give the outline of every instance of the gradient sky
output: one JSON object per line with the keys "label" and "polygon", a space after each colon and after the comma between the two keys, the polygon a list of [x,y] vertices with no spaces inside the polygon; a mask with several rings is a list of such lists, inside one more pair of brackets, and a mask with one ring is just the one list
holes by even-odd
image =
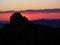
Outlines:
{"label": "gradient sky", "polygon": [[[21,12],[22,16],[26,16],[25,17],[29,19],[27,20],[32,20],[45,19],[60,19],[60,12]],[[0,13],[0,21],[9,21],[10,20],[10,16],[15,12],[7,12],[9,13],[5,12],[7,13]]]}
{"label": "gradient sky", "polygon": [[4,11],[13,10],[21,10],[34,9],[47,9],[56,8],[60,8],[60,0],[0,0],[0,11]]}

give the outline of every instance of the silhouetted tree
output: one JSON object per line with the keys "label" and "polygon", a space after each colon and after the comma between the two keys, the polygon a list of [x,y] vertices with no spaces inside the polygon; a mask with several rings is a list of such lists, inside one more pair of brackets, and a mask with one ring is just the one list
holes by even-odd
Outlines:
{"label": "silhouetted tree", "polygon": [[22,25],[24,23],[28,22],[28,20],[25,16],[24,18],[20,13],[14,13],[10,18],[10,22],[13,26],[13,24],[16,25]]}

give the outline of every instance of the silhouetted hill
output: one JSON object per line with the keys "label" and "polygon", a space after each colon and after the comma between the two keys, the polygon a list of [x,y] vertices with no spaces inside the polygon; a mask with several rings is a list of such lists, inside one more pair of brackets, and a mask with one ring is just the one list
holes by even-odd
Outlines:
{"label": "silhouetted hill", "polygon": [[[28,23],[28,25],[25,25],[18,28],[17,26],[18,29],[16,31],[16,24],[15,27],[12,28],[10,24],[5,24],[3,29],[2,30],[2,35],[3,37],[2,38],[0,37],[2,39],[4,39],[1,41],[5,42],[2,44],[7,44],[7,39],[8,41],[8,45],[11,44],[22,45],[26,44],[27,45],[38,45],[36,44],[40,45],[44,45],[44,44],[48,45],[52,45],[56,44],[56,45],[60,44],[59,40],[60,42],[59,38],[60,40],[60,35],[59,37],[60,33],[60,28],[58,29],[59,28],[54,28],[40,25],[31,23]],[[5,27],[5,31],[4,29]],[[7,30],[6,31],[6,29],[7,29]]]}
{"label": "silhouetted hill", "polygon": [[60,28],[60,19],[42,19],[38,20],[35,20],[31,21],[31,23],[43,25],[51,27]]}
{"label": "silhouetted hill", "polygon": [[[60,28],[60,19],[41,19],[39,20],[34,20],[30,21],[31,23],[36,24],[43,25],[51,27]],[[0,25],[1,24],[0,26],[1,28],[1,25],[11,23],[8,21],[0,21]]]}

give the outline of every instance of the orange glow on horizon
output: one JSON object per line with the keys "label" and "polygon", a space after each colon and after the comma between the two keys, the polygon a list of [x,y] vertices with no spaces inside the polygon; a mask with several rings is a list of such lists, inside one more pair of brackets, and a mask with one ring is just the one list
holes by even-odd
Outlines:
{"label": "orange glow on horizon", "polygon": [[[26,16],[25,17],[29,19],[27,20],[32,20],[45,19],[60,19],[60,12],[46,12],[48,13],[44,12],[21,12],[22,16]],[[6,13],[0,13],[0,21],[9,21],[10,19],[9,20],[10,16],[15,12],[10,12]]]}
{"label": "orange glow on horizon", "polygon": [[0,13],[0,21],[9,21],[10,19],[9,20],[10,16],[14,13]]}

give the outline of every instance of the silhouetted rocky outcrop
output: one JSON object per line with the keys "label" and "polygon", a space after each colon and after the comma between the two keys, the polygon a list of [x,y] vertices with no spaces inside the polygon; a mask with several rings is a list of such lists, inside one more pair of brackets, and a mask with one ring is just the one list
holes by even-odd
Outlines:
{"label": "silhouetted rocky outcrop", "polygon": [[0,40],[1,38],[1,43],[0,44],[6,45],[4,44],[9,45],[55,45],[53,44],[58,45],[59,43],[60,36],[59,38],[60,30],[60,28],[54,28],[40,25],[36,24],[33,24],[29,22],[27,18],[22,16],[21,14],[17,12],[18,13],[14,13],[10,18],[10,24],[5,24],[2,28],[0,32],[1,32],[0,35],[1,33],[0,37],[1,35]]}

